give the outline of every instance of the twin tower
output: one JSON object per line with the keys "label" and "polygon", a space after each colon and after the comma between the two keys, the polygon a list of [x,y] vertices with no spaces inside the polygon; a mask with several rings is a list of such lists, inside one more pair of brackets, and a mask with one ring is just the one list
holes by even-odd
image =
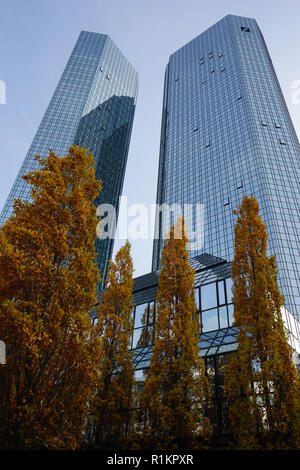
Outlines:
{"label": "twin tower", "polygon": [[[157,196],[157,204],[202,206],[204,210],[202,227],[203,235],[190,252],[191,259],[205,253],[231,262],[234,254],[233,226],[235,221],[233,211],[241,202],[244,195],[254,195],[259,202],[263,219],[267,226],[269,241],[269,254],[276,254],[279,273],[279,286],[286,300],[286,308],[300,320],[300,167],[299,163],[300,147],[262,34],[254,19],[228,15],[171,55],[166,68],[165,76]],[[94,153],[97,177],[103,181],[103,190],[95,202],[97,206],[102,203],[113,204],[118,214],[118,203],[122,190],[138,89],[137,72],[107,35],[82,31],[65,68],[1,213],[1,224],[11,215],[14,198],[27,199],[29,188],[21,176],[38,167],[33,155],[47,156],[51,147],[57,155],[65,155],[72,144],[77,144]],[[158,237],[154,240],[152,270],[159,270],[163,235],[168,229],[167,222],[159,213],[155,224]],[[96,240],[96,248],[100,272],[103,279],[112,253],[114,239]]]}

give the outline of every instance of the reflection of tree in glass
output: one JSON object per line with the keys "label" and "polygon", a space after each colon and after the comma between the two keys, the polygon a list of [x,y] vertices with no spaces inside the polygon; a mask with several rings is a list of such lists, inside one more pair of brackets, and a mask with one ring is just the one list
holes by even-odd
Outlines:
{"label": "reflection of tree in glass", "polygon": [[155,308],[155,303],[153,302],[154,303],[150,303],[149,309],[148,320],[148,343],[146,344],[150,345],[153,344],[154,340],[154,326]]}
{"label": "reflection of tree in glass", "polygon": [[[137,343],[136,347],[142,347],[153,344],[154,323],[155,307],[155,305],[153,301],[149,306],[149,312],[147,306],[146,307],[144,311],[142,316],[141,323],[143,326],[140,337]],[[147,319],[147,312],[148,314],[148,322]]]}
{"label": "reflection of tree in glass", "polygon": [[143,325],[140,337],[136,345],[137,348],[140,347],[146,346],[148,344],[147,341],[147,321],[148,305],[146,305],[143,313],[141,319],[141,324]]}
{"label": "reflection of tree in glass", "polygon": [[149,309],[148,322],[149,324],[153,324],[154,322],[155,308],[155,304],[153,301],[151,304],[150,302]]}

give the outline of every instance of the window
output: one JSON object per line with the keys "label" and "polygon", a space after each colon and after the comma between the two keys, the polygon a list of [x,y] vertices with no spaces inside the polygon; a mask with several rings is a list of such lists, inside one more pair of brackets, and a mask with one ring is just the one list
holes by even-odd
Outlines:
{"label": "window", "polygon": [[261,125],[263,126],[267,126],[267,123],[265,121],[261,121]]}
{"label": "window", "polygon": [[216,308],[202,313],[202,331],[204,332],[211,331],[219,329],[218,320],[218,312],[217,308]]}
{"label": "window", "polygon": [[241,31],[248,32],[250,32],[250,29],[251,28],[242,26],[240,27]]}
{"label": "window", "polygon": [[227,303],[232,303],[233,300],[232,299],[233,296],[232,291],[233,282],[231,278],[228,278],[225,280],[226,284],[227,299]]}
{"label": "window", "polygon": [[198,311],[200,306],[199,303],[199,289],[195,289],[194,291],[195,297],[195,302],[196,308]]}
{"label": "window", "polygon": [[155,303],[155,302],[141,304],[136,306],[135,311],[135,315],[134,328],[132,340],[132,348],[136,348],[143,347],[149,345],[153,343],[154,331],[155,304]]}
{"label": "window", "polygon": [[229,205],[229,200],[227,197],[224,201],[224,206]]}
{"label": "window", "polygon": [[179,77],[177,75],[175,78],[175,81],[178,81],[179,79]]}
{"label": "window", "polygon": [[234,305],[232,304],[230,305],[228,305],[228,311],[229,325],[230,327],[233,323],[234,317]]}
{"label": "window", "polygon": [[237,189],[239,189],[243,187],[243,185],[242,181],[239,181],[237,184]]}
{"label": "window", "polygon": [[201,287],[201,309],[204,310],[216,307],[217,306],[216,287],[216,283],[210,283],[212,284],[208,284]]}
{"label": "window", "polygon": [[134,331],[132,344],[132,348],[137,348],[146,346],[150,344],[150,338],[148,337],[148,333],[146,327],[142,327],[144,328],[135,329]]}
{"label": "window", "polygon": [[155,302],[150,302],[149,307],[148,319],[148,323],[151,324],[154,322],[155,312]]}
{"label": "window", "polygon": [[241,100],[242,98],[242,96],[238,96],[237,99],[237,100]]}
{"label": "window", "polygon": [[148,308],[148,304],[140,304],[142,305],[137,305],[135,309],[135,315],[134,328],[137,328],[142,326],[146,324],[147,322],[147,316]]}
{"label": "window", "polygon": [[280,139],[280,144],[282,145],[286,145],[286,142],[284,140]]}
{"label": "window", "polygon": [[227,312],[227,307],[225,306],[219,308],[219,316],[220,328],[224,328],[228,327]]}
{"label": "window", "polygon": [[193,130],[194,132],[198,130],[198,126],[195,126]]}
{"label": "window", "polygon": [[275,123],[275,127],[277,128],[281,128],[281,125],[277,123]]}
{"label": "window", "polygon": [[223,281],[219,281],[218,284],[218,299],[219,305],[225,304],[225,296],[224,283]]}

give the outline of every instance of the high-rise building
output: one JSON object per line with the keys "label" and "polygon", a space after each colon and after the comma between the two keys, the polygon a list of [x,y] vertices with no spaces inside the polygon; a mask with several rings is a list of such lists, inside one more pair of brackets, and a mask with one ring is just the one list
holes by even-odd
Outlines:
{"label": "high-rise building", "polygon": [[[255,20],[238,16],[228,15],[171,55],[166,68],[164,91],[160,154],[157,196],[157,204],[178,204],[183,208],[185,204],[204,204],[204,240],[190,252],[191,258],[204,252],[231,262],[234,252],[234,236],[233,229],[235,221],[233,210],[241,203],[243,195],[254,195],[259,202],[263,220],[267,224],[269,253],[276,255],[279,272],[279,286],[286,300],[286,308],[294,315],[300,318],[300,146],[262,34]],[[156,225],[159,237],[154,241],[153,256],[153,270],[159,270],[163,233],[169,230],[167,219],[158,212]]]}
{"label": "high-rise building", "polygon": [[[122,190],[138,89],[137,73],[110,38],[104,34],[82,31],[77,41],[42,120],[3,208],[0,219],[1,225],[12,213],[14,198],[29,199],[29,186],[21,177],[28,172],[38,168],[38,164],[34,159],[35,154],[46,158],[51,148],[58,155],[65,155],[72,144],[77,144],[91,151],[94,155],[96,168],[96,177],[103,181],[103,190],[95,202],[96,206],[102,203],[112,204],[118,212],[118,201]],[[104,280],[108,260],[112,254],[114,238],[107,238],[104,240],[96,239],[97,259],[101,275]]]}

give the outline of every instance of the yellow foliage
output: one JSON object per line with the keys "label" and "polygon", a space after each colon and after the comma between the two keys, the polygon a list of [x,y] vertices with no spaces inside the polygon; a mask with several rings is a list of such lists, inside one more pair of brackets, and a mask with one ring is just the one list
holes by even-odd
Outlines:
{"label": "yellow foliage", "polygon": [[[140,426],[143,436],[143,444],[145,448],[170,449],[188,449],[200,447],[203,442],[209,437],[209,424],[205,415],[208,398],[208,382],[204,372],[204,364],[199,355],[198,343],[199,333],[199,320],[196,314],[193,285],[195,273],[188,263],[187,242],[184,220],[180,219],[176,225],[176,229],[172,227],[169,237],[165,239],[162,255],[162,265],[160,273],[157,300],[157,314],[155,332],[155,341],[151,362],[141,396],[140,403]],[[180,236],[176,236],[180,228]]]}
{"label": "yellow foliage", "polygon": [[277,271],[275,257],[267,258],[267,236],[266,227],[259,214],[259,206],[255,197],[245,197],[240,205],[235,229],[235,255],[232,266],[234,313],[234,326],[239,327],[238,340],[238,352],[226,368],[225,387],[229,410],[229,416],[235,447],[241,449],[290,449],[299,447],[298,376],[292,360],[292,351],[288,344],[280,312],[284,302],[277,284]]}
{"label": "yellow foliage", "polygon": [[97,361],[101,352],[100,344],[88,314],[96,303],[96,287],[99,277],[95,262],[94,243],[97,222],[95,206],[92,201],[102,188],[95,178],[93,157],[80,147],[71,147],[68,155],[60,158],[51,151],[46,159],[36,158],[40,164],[40,169],[27,174],[24,178],[31,186],[31,200],[27,201],[15,200],[13,214],[0,229],[0,337],[5,341],[7,349],[7,364],[0,369],[0,448],[57,449],[74,449],[80,447],[88,401],[94,394],[98,368]]}
{"label": "yellow foliage", "polygon": [[133,328],[133,306],[132,302],[133,266],[130,254],[130,245],[128,240],[117,254],[114,262],[110,262],[108,270],[107,283],[107,289],[103,292],[101,301],[98,308],[98,320],[97,327],[103,339],[103,356],[101,364],[101,371],[97,386],[97,395],[92,405],[92,425],[90,439],[90,446],[99,449],[117,448],[122,449],[128,445],[128,436],[132,427],[133,417],[130,412],[133,400],[134,384],[134,371],[132,357],[128,352]]}

